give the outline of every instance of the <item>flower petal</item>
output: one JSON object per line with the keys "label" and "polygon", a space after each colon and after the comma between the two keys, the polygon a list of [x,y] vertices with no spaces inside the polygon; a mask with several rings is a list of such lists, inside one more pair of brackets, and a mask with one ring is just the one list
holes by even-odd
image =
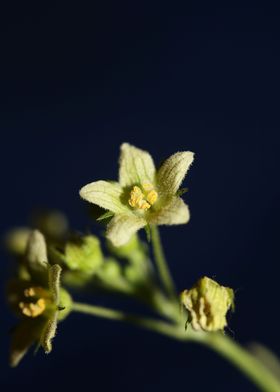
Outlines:
{"label": "flower petal", "polygon": [[109,210],[115,213],[121,213],[129,211],[129,208],[122,204],[121,200],[121,196],[123,191],[121,187],[118,183],[114,182],[101,181],[97,181],[88,184],[81,188],[80,192],[80,196],[87,201],[107,210]]}
{"label": "flower petal", "polygon": [[135,147],[127,143],[121,145],[120,163],[119,174],[119,181],[122,187],[131,186],[136,184],[147,183],[154,183],[155,177],[155,172],[156,172],[153,160],[150,154],[145,151]]}
{"label": "flower petal", "polygon": [[37,319],[30,319],[22,320],[15,328],[12,332],[11,346],[10,351],[10,366],[16,367],[27,352],[31,345],[39,341],[42,330],[45,324],[45,320],[39,318]]}
{"label": "flower petal", "polygon": [[40,342],[41,345],[46,353],[50,353],[52,350],[52,341],[56,334],[57,326],[58,311],[57,311],[53,313],[53,314],[49,319],[46,324],[44,329],[41,335]]}
{"label": "flower petal", "polygon": [[126,244],[134,233],[138,230],[142,228],[146,225],[146,220],[142,218],[135,215],[117,215],[109,222],[107,229],[106,237],[113,243],[113,245],[117,247]]}
{"label": "flower petal", "polygon": [[149,218],[149,223],[152,224],[163,225],[184,224],[188,222],[190,218],[189,208],[188,207],[181,198],[177,197],[172,197],[164,206],[157,211],[151,214]]}
{"label": "flower petal", "polygon": [[26,255],[27,267],[32,276],[40,280],[45,281],[47,274],[48,262],[46,241],[42,233],[37,230],[35,230],[30,233],[26,249]]}
{"label": "flower petal", "polygon": [[190,152],[177,152],[164,161],[157,174],[157,179],[159,192],[164,194],[175,195],[179,188],[194,158],[194,153]]}
{"label": "flower petal", "polygon": [[60,281],[62,269],[58,264],[55,264],[49,267],[49,285],[50,293],[51,291],[53,298],[54,302],[58,307],[60,300]]}

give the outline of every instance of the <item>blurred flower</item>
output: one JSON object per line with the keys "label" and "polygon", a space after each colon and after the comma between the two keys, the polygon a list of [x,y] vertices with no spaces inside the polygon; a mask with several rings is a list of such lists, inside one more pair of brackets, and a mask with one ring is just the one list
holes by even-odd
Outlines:
{"label": "blurred flower", "polygon": [[69,232],[69,226],[68,221],[66,217],[62,212],[58,210],[54,210],[50,209],[51,210],[38,210],[33,213],[31,221],[33,227],[35,227],[42,232],[47,239],[52,241],[57,242],[63,241]]}
{"label": "blurred flower", "polygon": [[55,335],[58,321],[66,317],[71,309],[71,297],[65,290],[60,287],[61,268],[58,264],[52,265],[48,264],[46,244],[44,237],[39,231],[36,230],[31,232],[28,240],[24,262],[18,272],[18,276],[9,282],[8,287],[8,301],[10,305],[15,312],[21,319],[20,323],[16,326],[12,332],[12,337],[10,357],[10,362],[11,366],[16,366],[28,350],[32,344],[37,343],[38,347],[41,345],[47,354],[52,350],[52,340]]}
{"label": "blurred flower", "polygon": [[21,256],[25,253],[26,249],[26,247],[30,233],[31,233],[31,229],[27,227],[18,227],[13,229],[12,229],[5,235],[4,242],[6,247],[9,252],[17,256]]}
{"label": "blurred flower", "polygon": [[97,181],[84,186],[80,191],[80,197],[109,211],[104,214],[104,218],[112,217],[107,227],[106,237],[116,246],[121,246],[128,242],[132,235],[137,231],[147,225],[170,225],[187,223],[189,219],[189,209],[180,196],[179,188],[193,159],[193,152],[179,152],[166,159],[157,172],[152,158],[149,153],[124,142],[121,147],[119,178],[119,182]]}
{"label": "blurred flower", "polygon": [[222,286],[213,280],[207,277],[202,277],[192,289],[184,291],[181,295],[181,299],[183,304],[189,312],[191,317],[191,324],[194,330],[215,331],[222,330],[227,326],[226,315],[229,309],[234,306],[234,293],[232,289],[227,287]]}
{"label": "blurred flower", "polygon": [[25,253],[28,240],[29,236],[32,231],[32,227],[36,227],[44,236],[47,240],[48,244],[53,243],[58,244],[64,242],[67,237],[69,233],[68,222],[66,216],[62,212],[55,210],[47,210],[43,211],[41,210],[33,213],[31,221],[29,227],[16,227],[8,231],[4,238],[4,244],[7,250],[11,253],[16,256],[23,256]]}

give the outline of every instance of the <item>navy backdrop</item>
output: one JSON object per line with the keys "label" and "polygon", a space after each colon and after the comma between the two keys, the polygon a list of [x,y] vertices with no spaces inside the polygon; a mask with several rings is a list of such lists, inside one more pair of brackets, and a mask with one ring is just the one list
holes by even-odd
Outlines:
{"label": "navy backdrop", "polygon": [[[185,183],[189,190],[185,198],[191,209],[192,218],[188,225],[175,228],[163,228],[162,234],[168,258],[179,290],[190,287],[197,278],[205,274],[236,289],[236,312],[230,319],[230,326],[236,339],[242,342],[261,341],[280,355],[279,328],[279,183],[279,89],[280,85],[279,12],[267,3],[259,7],[256,3],[192,2],[156,3],[103,1],[90,4],[14,3],[1,11],[1,119],[1,233],[14,226],[26,224],[30,213],[37,205],[61,209],[67,214],[73,227],[82,230],[89,226],[83,202],[79,201],[78,190],[83,184],[96,179],[117,178],[118,147],[124,140],[150,151],[157,162],[178,150],[186,149],[196,152],[196,158]],[[108,391],[129,390],[140,391],[201,390],[230,391],[256,391],[254,387],[234,369],[214,354],[200,347],[176,343],[150,333],[123,325],[73,314],[60,326],[51,355],[28,356],[15,371],[7,368],[8,331],[14,322],[1,295],[1,361],[0,386],[12,390],[38,388],[42,391],[83,388]],[[1,251],[1,283],[5,281],[11,260]]]}

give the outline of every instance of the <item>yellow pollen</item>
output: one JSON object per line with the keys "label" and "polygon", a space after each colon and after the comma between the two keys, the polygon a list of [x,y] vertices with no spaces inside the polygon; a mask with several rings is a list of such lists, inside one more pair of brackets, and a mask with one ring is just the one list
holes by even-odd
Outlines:
{"label": "yellow pollen", "polygon": [[25,289],[24,292],[24,296],[27,297],[31,297],[35,296],[35,290],[32,286],[31,288]]}
{"label": "yellow pollen", "polygon": [[24,296],[28,298],[29,297],[48,297],[48,294],[46,290],[40,287],[31,287],[24,290]]}
{"label": "yellow pollen", "polygon": [[147,195],[146,198],[148,202],[152,205],[157,201],[158,195],[156,191],[155,190],[151,190]]}
{"label": "yellow pollen", "polygon": [[45,299],[41,298],[34,303],[29,303],[21,302],[20,301],[19,306],[23,314],[26,316],[34,318],[38,316],[43,313],[46,307],[46,303]]}
{"label": "yellow pollen", "polygon": [[19,307],[21,311],[25,316],[34,318],[38,316],[44,312],[46,308],[47,302],[49,302],[49,295],[47,291],[43,288],[39,287],[31,287],[26,289],[25,289],[23,293],[25,298],[27,298],[27,302],[23,301],[19,303]]}
{"label": "yellow pollen", "polygon": [[136,209],[144,210],[145,211],[149,209],[157,200],[158,196],[157,192],[153,189],[153,185],[148,183],[145,183],[141,185],[141,189],[139,186],[133,186],[133,187],[130,193],[129,204],[132,207]]}

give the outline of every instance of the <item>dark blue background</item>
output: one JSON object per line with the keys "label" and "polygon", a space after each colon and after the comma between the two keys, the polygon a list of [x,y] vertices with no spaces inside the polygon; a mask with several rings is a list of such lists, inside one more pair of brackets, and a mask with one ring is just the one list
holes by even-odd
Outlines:
{"label": "dark blue background", "polygon": [[[190,190],[186,197],[193,216],[188,226],[162,229],[165,247],[176,282],[180,290],[191,286],[199,276],[208,275],[236,289],[236,313],[231,317],[230,326],[236,338],[244,343],[257,340],[267,345],[280,355],[279,328],[279,146],[279,90],[280,84],[279,11],[269,4],[216,2],[149,2],[105,2],[91,4],[13,3],[1,12],[1,119],[1,232],[17,225],[26,224],[31,210],[38,205],[61,209],[68,214],[73,228],[84,229],[88,224],[83,203],[79,200],[78,191],[81,186],[95,179],[117,178],[118,145],[125,141],[149,150],[157,162],[178,150],[188,149],[196,152],[196,159],[185,183]],[[47,357],[40,353],[34,358],[30,354],[15,371],[7,367],[7,332],[13,321],[2,304],[0,329],[1,335],[1,366],[0,385],[11,390],[39,388],[44,391],[87,387],[93,390],[161,391],[184,390],[246,391],[256,390],[244,377],[214,354],[200,347],[180,344],[141,330],[84,316],[72,315],[60,326],[53,353]],[[2,282],[6,277],[10,259],[2,252]]]}

